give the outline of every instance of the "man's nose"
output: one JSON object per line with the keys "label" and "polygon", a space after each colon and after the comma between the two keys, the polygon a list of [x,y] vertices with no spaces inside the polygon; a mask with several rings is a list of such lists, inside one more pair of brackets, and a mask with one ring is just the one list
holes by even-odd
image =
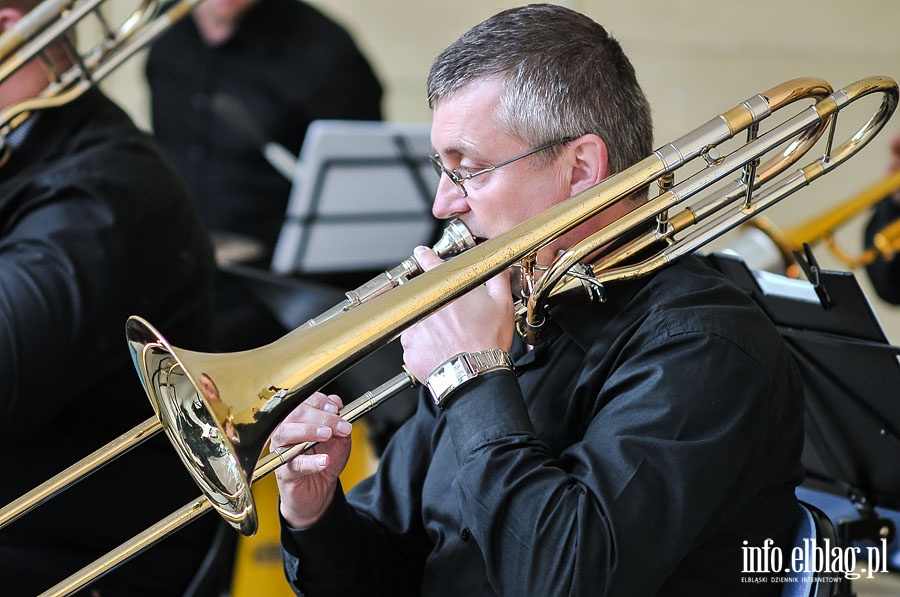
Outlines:
{"label": "man's nose", "polygon": [[445,175],[440,178],[435,194],[432,210],[433,215],[439,219],[448,219],[456,216],[469,210],[468,204],[460,189]]}

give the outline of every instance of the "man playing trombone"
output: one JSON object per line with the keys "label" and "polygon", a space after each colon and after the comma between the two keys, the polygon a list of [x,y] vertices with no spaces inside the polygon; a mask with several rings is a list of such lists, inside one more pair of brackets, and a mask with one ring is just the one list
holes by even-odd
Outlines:
{"label": "man playing trombone", "polygon": [[[542,331],[543,341],[531,347],[515,335],[510,275],[500,274],[403,333],[404,364],[424,386],[416,415],[393,436],[376,474],[344,494],[338,479],[350,453],[349,424],[338,416],[341,398],[316,394],[297,407],[271,435],[272,450],[310,440],[321,443],[277,471],[286,573],[297,593],[307,595],[778,595],[777,583],[743,583],[741,547],[771,545],[788,553],[797,510],[794,489],[802,477],[803,389],[795,366],[774,326],[749,298],[695,256],[689,256],[647,277],[608,287],[605,302],[554,305]],[[436,59],[428,79],[435,167],[441,177],[432,212],[439,218],[459,218],[477,238],[492,238],[641,160],[652,151],[650,108],[620,45],[598,23],[561,6],[534,5],[501,12],[467,32]],[[644,198],[625,198],[537,252],[538,265],[638,206]],[[426,270],[442,261],[421,247],[414,255]]]}

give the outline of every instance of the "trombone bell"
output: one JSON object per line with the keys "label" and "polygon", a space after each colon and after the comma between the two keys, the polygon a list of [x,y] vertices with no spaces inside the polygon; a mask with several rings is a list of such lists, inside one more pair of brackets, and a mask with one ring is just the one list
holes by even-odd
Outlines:
{"label": "trombone bell", "polygon": [[[254,535],[257,529],[257,517],[251,490],[254,470],[271,432],[296,404],[295,398],[304,398],[341,373],[342,369],[389,341],[391,332],[376,334],[362,346],[354,342],[360,338],[359,324],[342,325],[342,321],[352,322],[358,306],[375,299],[421,273],[420,267],[412,256],[397,267],[378,276],[354,291],[346,293],[347,299],[330,310],[271,344],[248,351],[224,354],[192,352],[171,346],[159,331],[142,318],[133,315],[126,323],[126,339],[140,379],[163,428],[189,472],[217,511],[241,534]],[[441,257],[449,257],[475,247],[475,240],[460,221],[450,222],[433,248]],[[386,326],[399,325],[389,313]]]}
{"label": "trombone bell", "polygon": [[[239,453],[240,439],[231,413],[223,404],[211,376],[204,371],[196,380],[191,372],[196,370],[196,363],[189,363],[191,352],[173,348],[154,327],[140,317],[130,317],[126,325],[126,336],[132,357],[148,396],[165,432],[191,475],[219,513],[233,526],[245,535],[254,535],[257,529],[257,519],[250,488],[251,483],[241,466]],[[259,455],[258,450],[252,457],[254,465]],[[205,358],[214,358],[221,355],[207,354]],[[207,369],[200,364],[201,372]]]}

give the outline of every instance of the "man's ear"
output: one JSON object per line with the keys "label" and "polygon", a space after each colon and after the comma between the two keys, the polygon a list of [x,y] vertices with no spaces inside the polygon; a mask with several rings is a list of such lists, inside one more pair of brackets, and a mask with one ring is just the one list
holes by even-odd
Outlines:
{"label": "man's ear", "polygon": [[571,174],[570,183],[572,195],[579,193],[597,184],[608,176],[609,171],[607,147],[604,141],[598,136],[594,134],[586,134],[573,141],[568,151],[571,158]]}
{"label": "man's ear", "polygon": [[19,21],[22,16],[21,12],[14,8],[8,7],[0,9],[0,32],[4,32],[11,28],[15,23]]}

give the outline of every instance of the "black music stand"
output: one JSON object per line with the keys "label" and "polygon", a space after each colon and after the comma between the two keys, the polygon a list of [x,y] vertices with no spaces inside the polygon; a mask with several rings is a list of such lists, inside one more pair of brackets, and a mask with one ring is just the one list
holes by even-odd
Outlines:
{"label": "black music stand", "polygon": [[[807,478],[798,494],[827,512],[838,530],[838,539],[844,546],[860,541],[879,543],[882,537],[889,539],[893,566],[900,566],[900,557],[895,530],[900,514],[900,468],[894,455],[900,454],[900,401],[896,395],[900,384],[900,348],[891,346],[853,273],[820,270],[808,248],[806,258],[798,256],[810,281],[789,279],[769,272],[753,272],[737,257],[715,254],[706,259],[754,299],[775,324],[798,363],[806,390],[806,433],[803,462]],[[848,594],[849,582],[834,594]]]}
{"label": "black music stand", "polygon": [[432,245],[440,236],[441,224],[430,214],[438,179],[428,159],[431,148],[429,123],[403,123],[366,121],[317,120],[309,126],[297,164],[285,220],[275,247],[271,267],[275,273],[307,275],[361,270],[368,271],[389,269],[407,257],[417,245]]}

